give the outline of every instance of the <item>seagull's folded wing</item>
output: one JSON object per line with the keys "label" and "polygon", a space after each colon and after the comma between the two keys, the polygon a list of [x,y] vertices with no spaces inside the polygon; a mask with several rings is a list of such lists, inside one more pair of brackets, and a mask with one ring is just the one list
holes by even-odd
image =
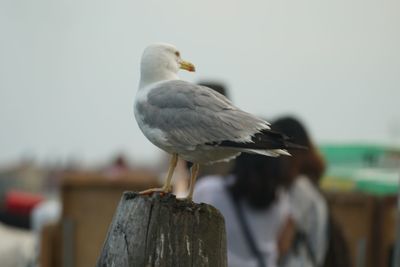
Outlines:
{"label": "seagull's folded wing", "polygon": [[234,106],[227,98],[209,88],[189,83],[189,82],[178,80],[157,83],[148,93],[146,101],[138,102],[136,108],[140,113],[143,121],[147,126],[161,130],[171,145],[178,146],[194,147],[198,145],[213,144],[219,144],[225,141],[237,142],[242,143],[253,142],[252,137],[257,133],[269,129],[269,124],[249,113],[243,111]]}

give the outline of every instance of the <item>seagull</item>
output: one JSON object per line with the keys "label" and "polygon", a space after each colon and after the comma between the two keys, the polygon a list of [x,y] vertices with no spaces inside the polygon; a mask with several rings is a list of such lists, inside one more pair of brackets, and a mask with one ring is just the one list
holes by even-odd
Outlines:
{"label": "seagull", "polygon": [[181,69],[191,72],[196,71],[193,64],[181,58],[181,54],[174,45],[162,43],[158,43],[147,46],[142,55],[140,67],[140,81],[134,104],[134,115],[139,127],[148,140],[161,149],[172,155],[164,186],[160,188],[154,188],[139,192],[143,194],[150,194],[155,192],[168,193],[172,192],[171,179],[179,157],[194,164],[191,169],[189,192],[186,199],[191,200],[196,179],[200,164],[209,164],[233,159],[242,153],[254,153],[274,157],[282,155],[290,155],[287,148],[298,148],[298,146],[290,142],[286,136],[270,129],[270,124],[264,120],[242,110],[235,106],[226,97],[207,87],[198,85],[179,79],[177,72]]}

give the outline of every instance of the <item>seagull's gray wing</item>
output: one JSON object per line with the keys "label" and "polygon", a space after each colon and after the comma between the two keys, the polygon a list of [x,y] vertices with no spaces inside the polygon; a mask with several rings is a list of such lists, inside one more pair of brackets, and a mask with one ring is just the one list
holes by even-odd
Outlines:
{"label": "seagull's gray wing", "polygon": [[227,98],[211,89],[206,87],[179,80],[159,83],[148,92],[146,101],[136,103],[136,107],[139,112],[144,123],[153,128],[160,129],[165,135],[170,144],[180,146],[193,146],[207,144],[217,144],[220,142],[228,140],[235,142],[251,142],[251,136],[264,129],[269,129],[268,123],[254,116],[235,107]]}

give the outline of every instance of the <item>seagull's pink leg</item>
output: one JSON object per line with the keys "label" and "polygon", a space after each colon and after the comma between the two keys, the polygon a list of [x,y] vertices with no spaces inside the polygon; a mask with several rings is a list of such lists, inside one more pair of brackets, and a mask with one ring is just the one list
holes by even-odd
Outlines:
{"label": "seagull's pink leg", "polygon": [[199,169],[199,165],[198,163],[194,163],[191,169],[190,183],[189,192],[188,196],[184,199],[191,201],[192,201],[193,194],[195,183],[198,173]]}

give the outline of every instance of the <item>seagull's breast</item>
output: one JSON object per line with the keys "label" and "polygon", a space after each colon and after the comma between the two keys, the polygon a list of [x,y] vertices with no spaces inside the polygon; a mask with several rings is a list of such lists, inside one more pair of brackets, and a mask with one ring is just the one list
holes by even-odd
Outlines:
{"label": "seagull's breast", "polygon": [[148,140],[160,148],[167,151],[169,150],[170,145],[167,139],[166,133],[157,127],[151,126],[146,123],[146,112],[142,112],[147,104],[147,95],[150,88],[146,88],[139,90],[135,99],[134,108],[134,112],[135,118],[139,127]]}

